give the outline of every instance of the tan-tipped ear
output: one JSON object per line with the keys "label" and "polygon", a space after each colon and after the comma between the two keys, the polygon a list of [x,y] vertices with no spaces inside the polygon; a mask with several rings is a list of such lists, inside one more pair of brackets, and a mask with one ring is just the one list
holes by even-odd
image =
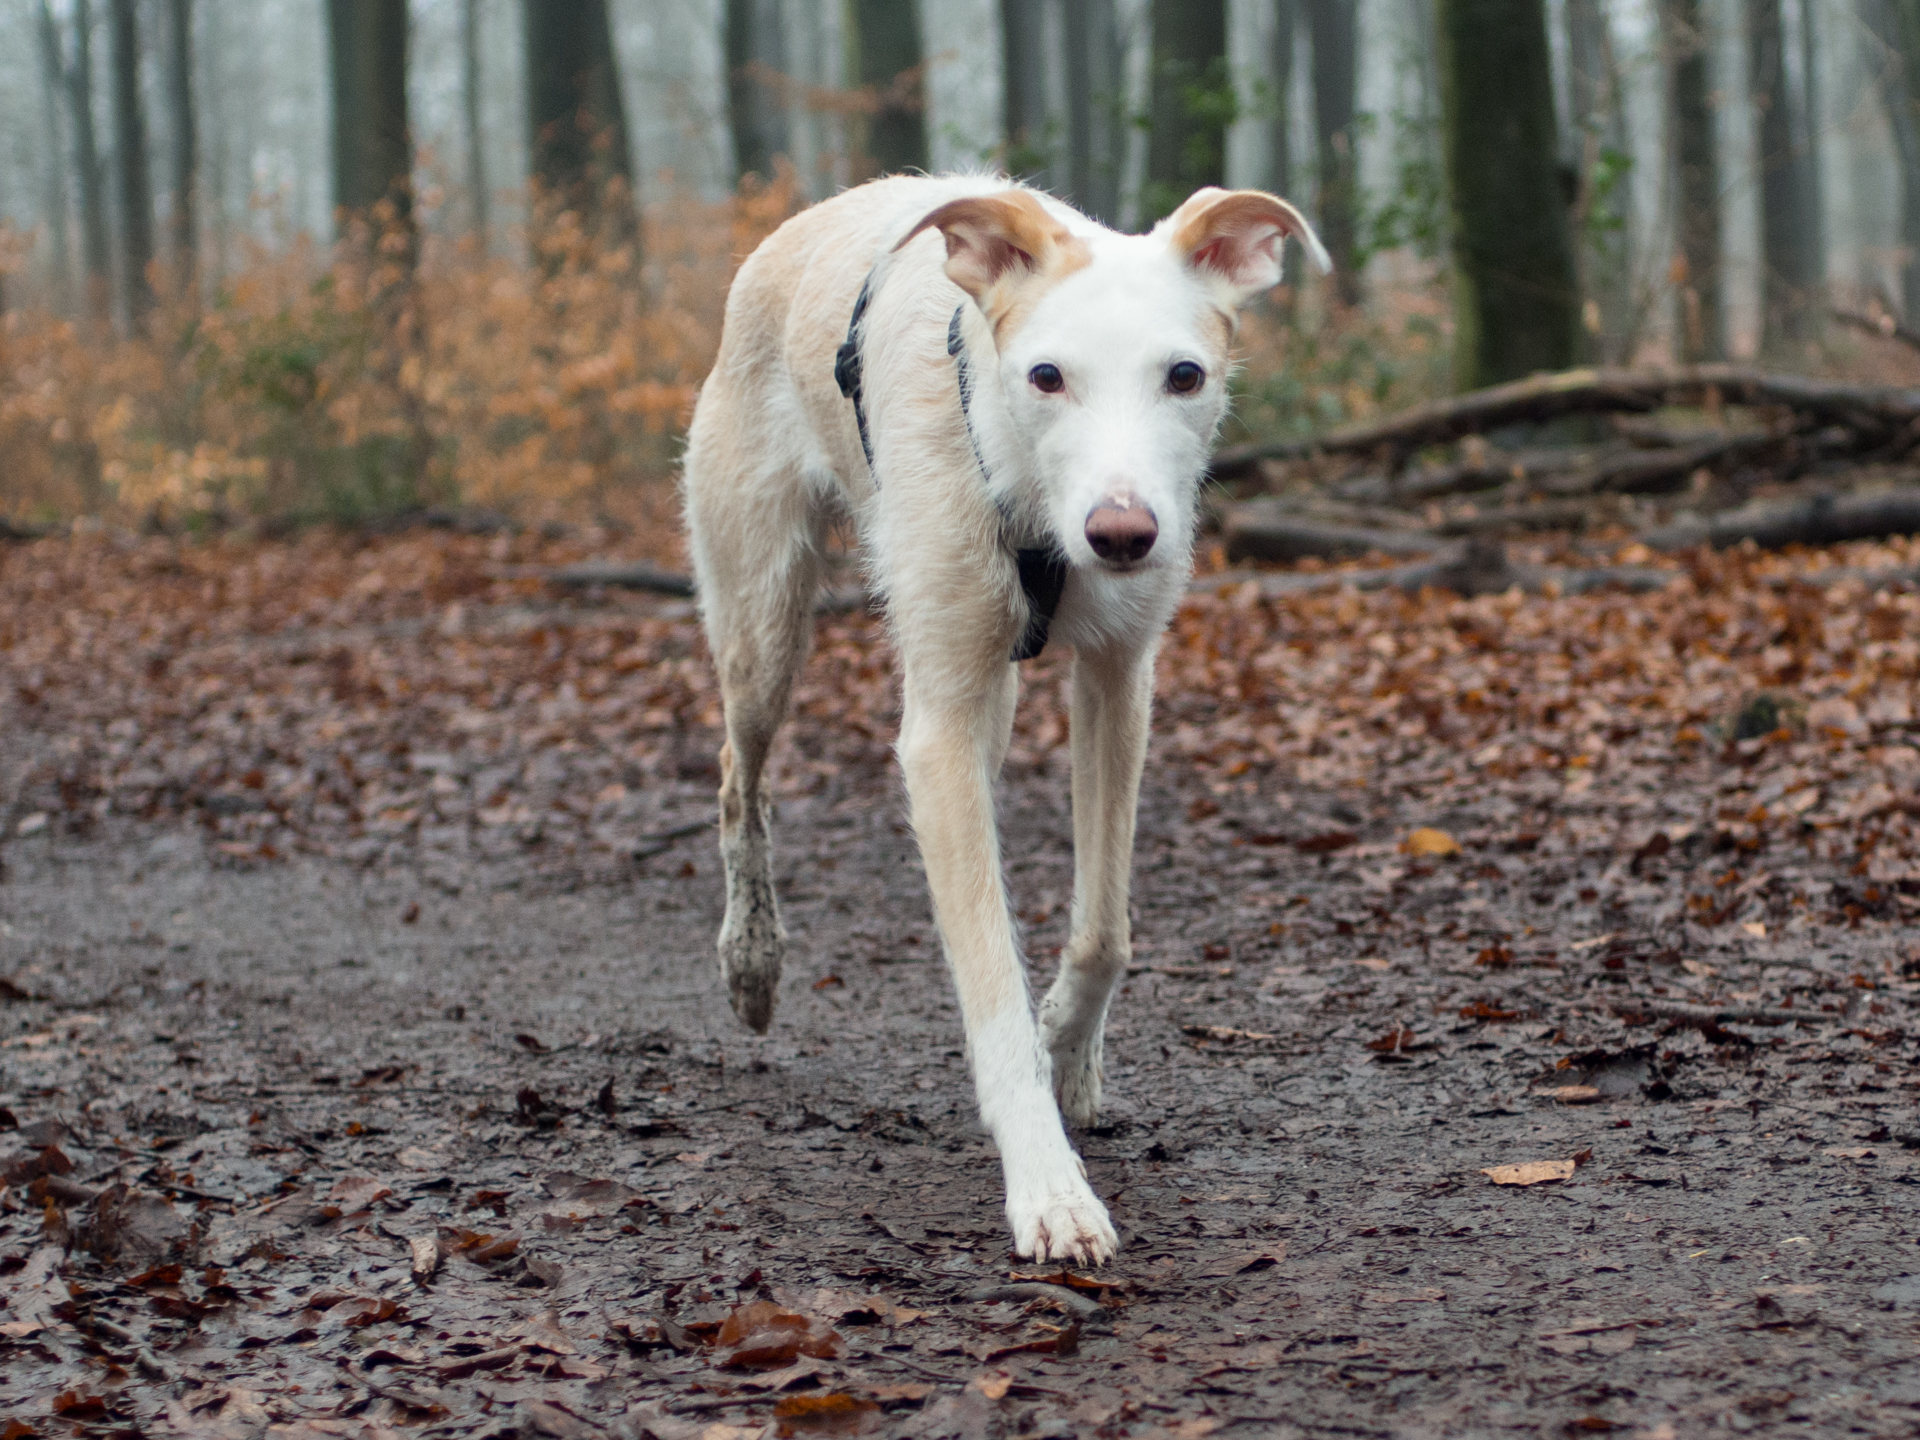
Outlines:
{"label": "tan-tipped ear", "polygon": [[939,229],[947,246],[946,274],[978,304],[994,326],[996,338],[1047,287],[1086,264],[1091,258],[1087,249],[1027,191],[1013,190],[951,201],[925,216],[895,248],[900,249],[928,229]]}
{"label": "tan-tipped ear", "polygon": [[1254,190],[1229,191],[1209,186],[1196,192],[1164,222],[1172,249],[1191,266],[1228,288],[1237,307],[1279,283],[1282,275],[1281,250],[1286,235],[1297,237],[1317,270],[1323,274],[1331,271],[1331,261],[1313,229],[1294,206],[1274,195]]}

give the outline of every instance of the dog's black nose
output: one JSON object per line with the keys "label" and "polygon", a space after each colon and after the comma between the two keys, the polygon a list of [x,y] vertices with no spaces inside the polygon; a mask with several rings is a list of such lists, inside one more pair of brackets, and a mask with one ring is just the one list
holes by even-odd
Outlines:
{"label": "dog's black nose", "polygon": [[1143,559],[1153,548],[1158,536],[1157,520],[1149,507],[1131,495],[1113,496],[1094,508],[1088,516],[1085,526],[1086,539],[1096,555],[1106,561],[1131,563]]}

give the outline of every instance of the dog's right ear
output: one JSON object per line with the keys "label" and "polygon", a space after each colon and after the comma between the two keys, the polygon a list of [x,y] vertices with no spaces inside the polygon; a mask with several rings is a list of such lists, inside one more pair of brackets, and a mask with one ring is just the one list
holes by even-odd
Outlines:
{"label": "dog's right ear", "polygon": [[946,275],[973,298],[992,323],[998,339],[1004,323],[1015,313],[1021,299],[1086,265],[1091,257],[1086,248],[1027,191],[1013,190],[951,201],[925,216],[894,249],[902,248],[927,229],[939,229],[947,245]]}

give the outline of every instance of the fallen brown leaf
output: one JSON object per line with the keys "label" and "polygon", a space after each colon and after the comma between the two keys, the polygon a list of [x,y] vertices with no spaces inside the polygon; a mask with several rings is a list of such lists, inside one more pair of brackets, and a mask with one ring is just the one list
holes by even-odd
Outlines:
{"label": "fallen brown leaf", "polygon": [[1510,1186],[1527,1186],[1564,1180],[1572,1177],[1576,1168],[1573,1159],[1528,1162],[1491,1167],[1481,1170],[1495,1185]]}

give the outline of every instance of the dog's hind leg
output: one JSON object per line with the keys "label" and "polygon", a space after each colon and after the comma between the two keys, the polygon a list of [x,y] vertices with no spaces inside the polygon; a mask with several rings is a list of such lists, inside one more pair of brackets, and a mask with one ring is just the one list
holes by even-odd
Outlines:
{"label": "dog's hind leg", "polygon": [[687,458],[687,515],[698,593],[722,695],[726,738],[720,756],[720,846],[726,881],[726,910],[718,942],[719,963],[733,1010],[753,1031],[764,1032],[771,1022],[786,945],[770,867],[770,802],[765,783],[766,760],[810,640],[812,603],[819,580],[826,516],[797,470],[749,469],[738,448],[703,443],[698,433]]}
{"label": "dog's hind leg", "polygon": [[1120,655],[1079,651],[1073,672],[1071,704],[1072,808],[1075,843],[1075,881],[1071,933],[1056,980],[1041,1005],[1039,1024],[1051,1055],[1054,1089],[1064,1116],[1075,1125],[1091,1125],[1098,1117],[1102,1095],[1103,1033],[1109,999],[1130,958],[1129,887],[1138,793],[1148,740],[1154,651],[1152,647]]}

